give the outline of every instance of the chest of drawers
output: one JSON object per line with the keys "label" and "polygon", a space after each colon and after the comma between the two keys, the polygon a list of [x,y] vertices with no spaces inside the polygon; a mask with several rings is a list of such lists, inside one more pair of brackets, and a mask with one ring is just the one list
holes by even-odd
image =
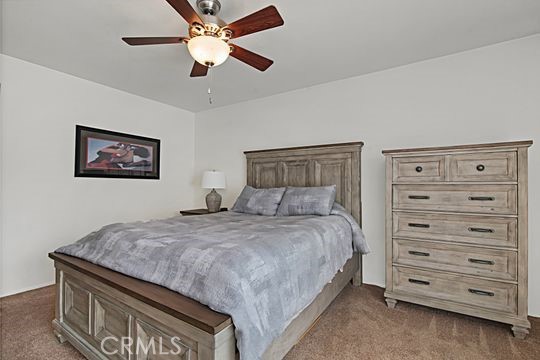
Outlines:
{"label": "chest of drawers", "polygon": [[532,141],[415,149],[385,150],[386,162],[386,302],[390,308],[395,307],[398,301],[405,301],[511,324],[514,336],[524,338],[531,326],[527,319],[528,309],[528,233],[528,176],[527,157]]}

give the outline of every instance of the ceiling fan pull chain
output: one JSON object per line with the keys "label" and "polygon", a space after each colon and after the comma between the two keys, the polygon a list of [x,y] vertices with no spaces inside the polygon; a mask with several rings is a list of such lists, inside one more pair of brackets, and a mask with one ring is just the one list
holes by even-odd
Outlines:
{"label": "ceiling fan pull chain", "polygon": [[209,72],[209,76],[208,77],[209,81],[208,92],[209,104],[213,104],[212,93],[211,87],[212,85],[213,75],[213,71],[211,67],[208,68]]}

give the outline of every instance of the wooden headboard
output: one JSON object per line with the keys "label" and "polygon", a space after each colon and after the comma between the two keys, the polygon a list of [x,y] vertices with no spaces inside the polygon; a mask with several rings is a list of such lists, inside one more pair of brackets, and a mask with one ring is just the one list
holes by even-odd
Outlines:
{"label": "wooden headboard", "polygon": [[263,150],[244,152],[247,159],[247,184],[256,188],[264,188],[290,186],[298,186],[296,187],[337,185],[336,201],[346,208],[360,224],[362,219],[361,212],[361,150],[363,146],[363,142],[346,143]]}

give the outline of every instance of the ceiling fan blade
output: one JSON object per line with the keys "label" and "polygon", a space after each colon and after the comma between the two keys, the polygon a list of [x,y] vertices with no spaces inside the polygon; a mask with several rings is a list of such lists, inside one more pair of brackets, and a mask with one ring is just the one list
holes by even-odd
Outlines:
{"label": "ceiling fan blade", "polygon": [[232,52],[229,54],[233,57],[261,71],[265,71],[274,63],[273,61],[236,45],[232,45]]}
{"label": "ceiling fan blade", "polygon": [[201,64],[196,61],[195,60],[190,76],[193,77],[202,77],[207,75],[208,71],[208,67]]}
{"label": "ceiling fan blade", "polygon": [[142,45],[148,45],[169,44],[182,43],[185,38],[183,37],[123,37],[122,40],[128,44],[133,46]]}
{"label": "ceiling fan blade", "polygon": [[236,38],[257,32],[284,25],[284,21],[275,6],[269,6],[234,22],[226,26],[229,29],[233,32],[232,38]]}
{"label": "ceiling fan blade", "polygon": [[191,25],[196,22],[201,24],[205,24],[204,23],[194,9],[190,4],[188,0],[166,0],[183,18],[187,21],[189,25]]}

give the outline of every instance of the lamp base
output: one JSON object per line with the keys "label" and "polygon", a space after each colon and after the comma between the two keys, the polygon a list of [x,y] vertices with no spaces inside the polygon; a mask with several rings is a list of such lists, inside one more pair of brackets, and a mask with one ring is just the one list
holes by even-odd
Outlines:
{"label": "lamp base", "polygon": [[211,192],[207,194],[206,198],[206,202],[209,213],[214,213],[219,212],[219,211],[221,207],[222,198],[220,194],[215,191],[213,188]]}

